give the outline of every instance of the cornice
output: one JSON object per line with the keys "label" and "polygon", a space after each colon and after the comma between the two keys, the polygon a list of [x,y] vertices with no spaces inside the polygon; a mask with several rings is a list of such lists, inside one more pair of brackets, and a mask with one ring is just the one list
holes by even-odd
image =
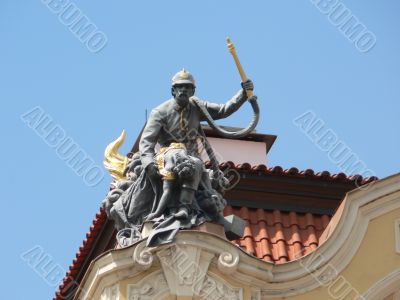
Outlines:
{"label": "cornice", "polygon": [[387,275],[381,279],[372,286],[362,295],[361,300],[369,300],[384,299],[388,296],[394,293],[393,300],[400,300],[400,292],[399,288],[400,284],[400,269],[396,269],[396,270]]}
{"label": "cornice", "polygon": [[266,283],[265,289],[263,289],[263,296],[274,297],[280,297],[300,294],[331,282],[340,273],[346,268],[353,258],[359,248],[368,228],[368,225],[371,220],[400,207],[400,173],[372,183],[369,187],[352,191],[348,193],[342,205],[342,211],[337,224],[324,243],[319,246],[316,250],[298,260],[279,265],[275,265],[272,271],[273,277],[272,282]]}

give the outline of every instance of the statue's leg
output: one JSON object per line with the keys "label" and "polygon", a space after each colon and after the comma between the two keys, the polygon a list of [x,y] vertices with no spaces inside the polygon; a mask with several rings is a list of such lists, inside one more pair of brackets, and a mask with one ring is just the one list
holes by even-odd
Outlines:
{"label": "statue's leg", "polygon": [[182,186],[179,201],[179,210],[175,215],[176,218],[180,219],[184,219],[188,217],[189,215],[190,208],[192,205],[194,198],[196,190],[186,187]]}
{"label": "statue's leg", "polygon": [[195,165],[195,171],[192,177],[184,180],[182,184],[181,191],[179,199],[179,211],[175,215],[176,218],[187,218],[194,201],[196,191],[198,190],[199,184],[203,176],[204,164],[201,160],[195,157],[191,157],[191,158]]}
{"label": "statue's leg", "polygon": [[147,216],[146,221],[148,221],[160,216],[164,212],[171,197],[173,190],[174,181],[172,180],[168,180],[164,179],[163,182],[163,193],[161,198],[155,211]]}
{"label": "statue's leg", "polygon": [[202,170],[201,177],[201,184],[204,189],[204,190],[208,190],[211,191],[213,189],[212,186],[209,171],[204,168],[204,170]]}

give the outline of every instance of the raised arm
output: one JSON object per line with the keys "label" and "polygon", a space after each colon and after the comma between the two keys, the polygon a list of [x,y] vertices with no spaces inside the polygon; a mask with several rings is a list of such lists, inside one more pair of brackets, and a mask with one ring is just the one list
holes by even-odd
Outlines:
{"label": "raised arm", "polygon": [[[240,108],[247,99],[246,90],[253,90],[253,84],[251,80],[248,80],[242,84],[243,89],[242,89],[232,98],[224,104],[219,104],[207,102],[204,102],[204,105],[214,120],[225,118],[229,116]],[[203,115],[202,121],[205,120]]]}

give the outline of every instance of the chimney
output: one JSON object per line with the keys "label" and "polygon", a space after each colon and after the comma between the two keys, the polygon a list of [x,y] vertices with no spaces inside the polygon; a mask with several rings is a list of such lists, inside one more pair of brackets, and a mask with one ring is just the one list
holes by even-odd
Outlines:
{"label": "chimney", "polygon": [[[239,164],[248,163],[253,166],[263,164],[268,166],[268,153],[276,139],[278,137],[274,135],[259,134],[254,131],[246,137],[238,139],[221,138],[213,129],[208,126],[202,125],[204,131],[208,140],[212,147],[218,160],[220,163],[224,162],[231,161],[235,164]],[[220,126],[229,131],[237,131],[243,129],[234,127]],[[202,153],[202,159],[205,161],[210,160],[204,150]]]}

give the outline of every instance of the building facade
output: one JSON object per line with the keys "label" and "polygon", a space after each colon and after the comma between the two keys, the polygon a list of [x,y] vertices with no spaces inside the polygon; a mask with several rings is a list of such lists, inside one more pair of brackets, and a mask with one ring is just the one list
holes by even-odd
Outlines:
{"label": "building facade", "polygon": [[[90,229],[54,299],[110,299],[114,300],[165,299],[291,299],[295,300],[312,299],[372,299],[377,300],[400,299],[400,173],[380,180],[373,178],[349,177],[342,173],[331,175],[328,171],[317,173],[310,169],[301,171],[295,168],[284,170],[280,167],[267,167],[266,155],[277,137],[253,133],[242,140],[226,140],[217,138],[210,129],[205,129],[206,133],[215,149],[230,160],[221,163],[220,168],[237,176],[238,183],[224,195],[228,202],[223,214],[228,215],[234,214],[246,221],[243,237],[236,240],[228,240],[221,225],[209,223],[187,230],[181,230],[170,244],[150,248],[146,247],[145,238],[128,247],[119,248],[116,242],[114,226],[101,208],[97,214]],[[137,151],[137,142],[131,151]]]}

